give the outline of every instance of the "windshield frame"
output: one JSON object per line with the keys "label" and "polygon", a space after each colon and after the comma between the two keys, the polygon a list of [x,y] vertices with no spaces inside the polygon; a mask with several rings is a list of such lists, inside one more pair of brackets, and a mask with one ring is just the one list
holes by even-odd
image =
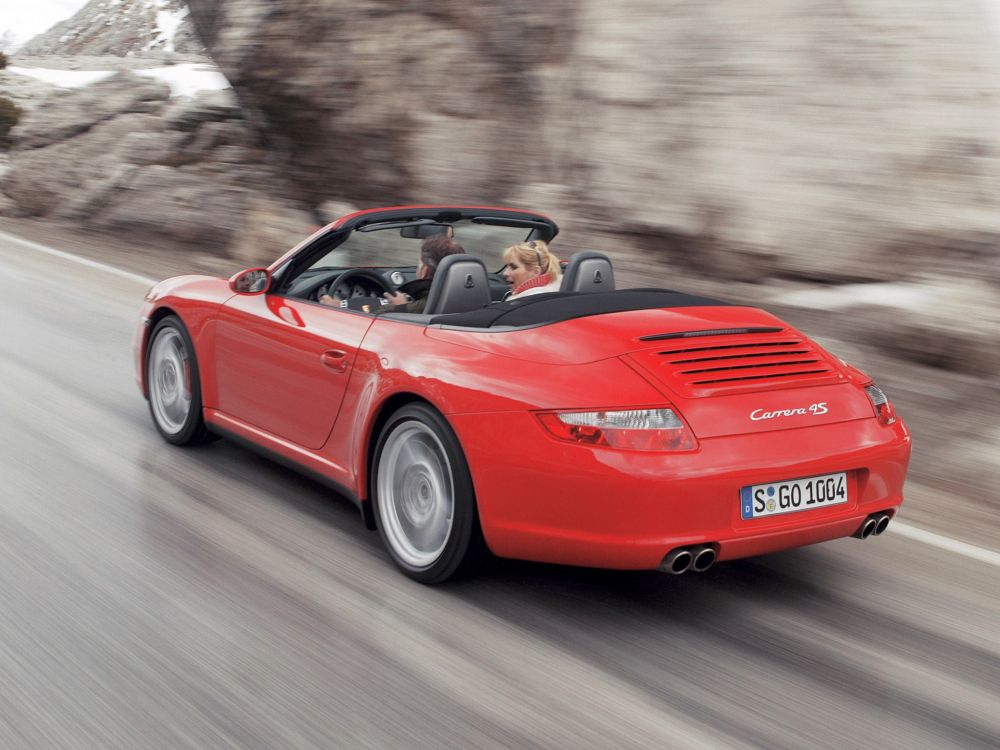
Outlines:
{"label": "windshield frame", "polygon": [[[301,273],[308,269],[318,260],[343,244],[357,229],[380,223],[422,223],[429,218],[434,223],[449,224],[462,221],[498,226],[522,227],[530,230],[526,238],[550,242],[559,232],[555,222],[542,214],[524,210],[482,206],[431,205],[427,206],[401,206],[360,211],[340,218],[304,241],[280,258],[270,268],[272,275],[271,290],[281,293]],[[349,267],[375,267],[353,264]],[[504,248],[497,248],[499,254]]]}

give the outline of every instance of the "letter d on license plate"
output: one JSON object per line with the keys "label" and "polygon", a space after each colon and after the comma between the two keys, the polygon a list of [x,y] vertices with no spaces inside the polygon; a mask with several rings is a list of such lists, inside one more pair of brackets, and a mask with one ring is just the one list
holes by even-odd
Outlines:
{"label": "letter d on license plate", "polygon": [[845,503],[849,500],[846,471],[833,474],[747,486],[741,488],[741,517],[745,520],[811,509]]}

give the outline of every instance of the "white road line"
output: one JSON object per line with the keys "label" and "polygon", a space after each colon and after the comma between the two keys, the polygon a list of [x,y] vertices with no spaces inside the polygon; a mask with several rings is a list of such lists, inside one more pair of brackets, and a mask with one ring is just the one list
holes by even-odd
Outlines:
{"label": "white road line", "polygon": [[[937,534],[920,528],[897,522],[893,522],[888,529],[896,534],[918,542],[995,566],[1000,568],[1000,553]],[[0,231],[0,239],[20,244],[36,251],[149,285],[156,283],[154,279],[120,269],[110,265],[84,258],[15,236]]]}
{"label": "white road line", "polygon": [[96,269],[150,286],[156,283],[156,279],[144,276],[120,269],[110,265],[78,256],[14,236],[4,232],[0,232],[0,239],[19,244],[35,251],[80,264],[84,266]]}
{"label": "white road line", "polygon": [[897,522],[893,522],[888,528],[889,532],[950,552],[994,566],[1000,567],[1000,553],[943,536],[920,528]]}

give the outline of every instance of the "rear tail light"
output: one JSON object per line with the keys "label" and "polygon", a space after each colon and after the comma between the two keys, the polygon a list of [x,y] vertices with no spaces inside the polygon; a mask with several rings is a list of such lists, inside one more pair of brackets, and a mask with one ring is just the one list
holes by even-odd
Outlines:
{"label": "rear tail light", "polygon": [[892,404],[884,393],[878,386],[871,384],[865,388],[866,393],[874,409],[877,418],[880,424],[887,425],[894,423],[897,419]]}
{"label": "rear tail light", "polygon": [[685,451],[697,448],[697,442],[690,429],[673,409],[660,409],[580,412],[576,411],[539,413],[538,417],[549,432],[561,439],[581,444],[601,446],[630,450],[651,451]]}

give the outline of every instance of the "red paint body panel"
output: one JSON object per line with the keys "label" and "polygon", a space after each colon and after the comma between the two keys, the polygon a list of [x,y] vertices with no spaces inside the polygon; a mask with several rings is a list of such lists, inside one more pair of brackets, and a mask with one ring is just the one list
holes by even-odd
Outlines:
{"label": "red paint body panel", "polygon": [[372,434],[372,423],[384,403],[397,394],[411,394],[433,405],[446,416],[504,411],[523,413],[528,409],[564,407],[583,408],[593,406],[595,398],[609,404],[619,404],[624,396],[634,403],[660,403],[662,399],[656,390],[615,357],[588,365],[555,367],[514,361],[498,367],[496,359],[470,348],[423,337],[424,327],[377,317],[359,353],[339,417],[321,454],[353,468],[350,476],[337,479],[359,497],[367,498],[367,447],[377,436]]}
{"label": "red paint body panel", "polygon": [[[601,567],[655,568],[671,548],[710,541],[720,545],[719,560],[758,554],[854,533],[868,513],[898,508],[911,440],[902,423],[883,428],[872,418],[822,426],[702,440],[695,453],[671,454],[632,452],[573,445],[548,436],[530,413],[496,413],[451,417],[472,467],[484,531],[491,548],[501,556]],[[849,471],[851,503],[749,521],[740,519],[740,487],[757,483],[837,472]]]}
{"label": "red paint body panel", "polygon": [[373,320],[371,316],[272,295],[249,296],[237,295],[218,309],[214,339],[214,364],[218,393],[215,405],[222,412],[281,438],[311,449],[319,449],[324,443],[337,416],[352,373],[359,346]]}
{"label": "red paint body panel", "polygon": [[[191,335],[199,362],[206,422],[329,478],[362,502],[368,499],[368,457],[380,415],[393,398],[419,399],[435,407],[451,424],[468,459],[485,539],[495,554],[531,560],[626,569],[656,568],[670,549],[689,544],[714,543],[722,560],[755,555],[849,535],[873,512],[898,510],[910,452],[910,437],[902,421],[881,425],[863,388],[870,380],[767,312],[753,308],[729,306],[642,310],[586,317],[520,330],[451,330],[274,295],[234,295],[224,280],[189,275],[160,283],[147,296],[133,342],[137,379],[144,392],[144,360],[151,320],[167,312],[179,315]],[[536,415],[543,410],[603,410],[671,407],[681,414],[697,439],[696,449],[682,452],[642,452],[571,443],[551,435]],[[745,521],[739,516],[741,486],[847,471],[850,500],[844,504]],[[742,327],[781,329],[774,333],[686,338],[663,336],[674,333]],[[329,225],[271,266],[275,271],[316,237],[373,212],[361,212]]]}
{"label": "red paint body panel", "polygon": [[693,307],[629,311],[600,316],[600,324],[595,324],[595,317],[576,318],[544,327],[544,334],[540,335],[541,329],[532,328],[512,331],[483,331],[427,329],[427,336],[460,344],[494,355],[547,364],[573,365],[633,352],[647,351],[654,352],[667,346],[664,342],[639,340],[641,336],[696,330],[724,328],[732,325],[735,318],[742,326],[786,326],[771,314],[756,308],[729,306],[723,307]]}
{"label": "red paint body panel", "polygon": [[[132,346],[138,384],[142,392],[146,395],[145,370],[145,349],[152,326],[148,323],[156,313],[173,312],[183,320],[195,344],[201,363],[211,360],[211,330],[218,307],[233,295],[226,280],[203,276],[177,276],[160,282],[148,293],[140,310],[139,323],[133,336]],[[214,370],[202,368],[203,398],[207,406],[213,403],[210,397],[214,392]]]}

